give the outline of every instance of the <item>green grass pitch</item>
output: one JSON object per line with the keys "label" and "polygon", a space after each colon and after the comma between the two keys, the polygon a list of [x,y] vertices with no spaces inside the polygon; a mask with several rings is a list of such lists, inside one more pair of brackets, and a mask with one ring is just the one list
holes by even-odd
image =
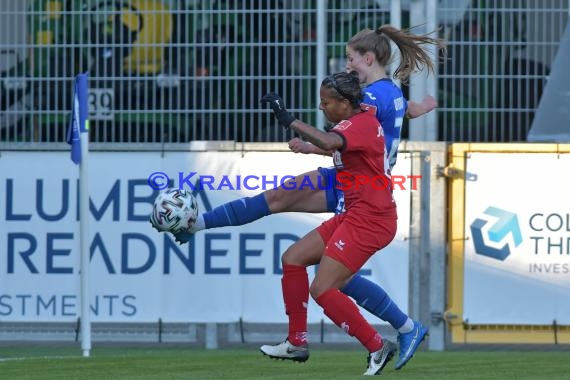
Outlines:
{"label": "green grass pitch", "polygon": [[[305,363],[272,360],[264,356],[254,347],[231,349],[209,350],[179,347],[141,347],[137,348],[109,347],[93,347],[90,358],[82,358],[80,347],[16,346],[0,346],[0,379],[103,379],[107,380],[122,379],[259,379],[267,380],[280,379],[361,379],[366,366],[366,353],[360,348],[337,349],[331,350],[325,346],[312,348],[310,360]],[[512,379],[516,380],[535,379],[570,379],[570,351],[464,351],[438,352],[420,351],[400,372],[393,369],[395,360],[391,361],[382,373],[383,377],[401,380],[416,379],[460,380],[465,379]]]}

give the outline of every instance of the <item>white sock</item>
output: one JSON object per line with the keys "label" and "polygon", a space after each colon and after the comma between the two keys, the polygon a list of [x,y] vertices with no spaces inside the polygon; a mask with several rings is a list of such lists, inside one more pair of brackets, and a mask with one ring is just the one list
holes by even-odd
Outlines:
{"label": "white sock", "polygon": [[199,214],[195,222],[190,229],[192,233],[194,233],[201,230],[206,229],[205,222],[202,214]]}
{"label": "white sock", "polygon": [[399,328],[398,327],[398,332],[399,332],[403,334],[408,333],[412,331],[414,327],[414,323],[413,320],[408,317],[405,323]]}

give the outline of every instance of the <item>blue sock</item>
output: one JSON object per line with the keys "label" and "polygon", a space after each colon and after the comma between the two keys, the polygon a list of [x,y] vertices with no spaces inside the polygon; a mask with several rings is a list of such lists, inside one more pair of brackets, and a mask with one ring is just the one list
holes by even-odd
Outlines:
{"label": "blue sock", "polygon": [[377,284],[357,274],[356,274],[342,290],[342,292],[354,299],[358,305],[383,320],[388,322],[396,329],[400,328],[407,320],[407,315],[401,311],[397,305],[393,302],[384,289]]}
{"label": "blue sock", "polygon": [[271,214],[266,200],[263,193],[262,193],[252,197],[245,197],[229,202],[217,207],[210,211],[203,214],[203,216],[206,228],[211,228],[242,225],[249,223]]}

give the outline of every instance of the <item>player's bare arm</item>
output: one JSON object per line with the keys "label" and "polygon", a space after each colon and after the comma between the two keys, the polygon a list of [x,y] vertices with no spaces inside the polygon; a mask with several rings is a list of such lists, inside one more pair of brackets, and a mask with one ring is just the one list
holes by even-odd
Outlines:
{"label": "player's bare arm", "polygon": [[310,154],[314,154],[326,156],[331,156],[333,152],[331,151],[326,151],[318,147],[313,144],[306,142],[297,137],[290,140],[288,144],[291,151],[297,153]]}
{"label": "player's bare arm", "polygon": [[410,119],[419,117],[431,111],[437,107],[437,101],[432,95],[427,95],[422,101],[418,103],[413,101],[408,101],[408,108],[406,112],[406,117],[410,118]]}
{"label": "player's bare arm", "polygon": [[343,144],[343,140],[337,133],[323,132],[297,119],[296,119],[291,123],[289,128],[300,134],[305,139],[324,151],[334,151],[342,148]]}

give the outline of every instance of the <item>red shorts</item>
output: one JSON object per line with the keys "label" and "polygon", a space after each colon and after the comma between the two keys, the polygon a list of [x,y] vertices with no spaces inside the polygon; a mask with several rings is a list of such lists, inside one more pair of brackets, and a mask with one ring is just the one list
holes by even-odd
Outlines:
{"label": "red shorts", "polygon": [[374,217],[358,215],[353,215],[348,211],[344,213],[335,215],[334,217],[324,222],[316,229],[325,243],[325,249],[324,254],[338,261],[355,273],[359,270],[372,255],[389,244],[393,239],[396,233],[397,227],[397,217]]}

